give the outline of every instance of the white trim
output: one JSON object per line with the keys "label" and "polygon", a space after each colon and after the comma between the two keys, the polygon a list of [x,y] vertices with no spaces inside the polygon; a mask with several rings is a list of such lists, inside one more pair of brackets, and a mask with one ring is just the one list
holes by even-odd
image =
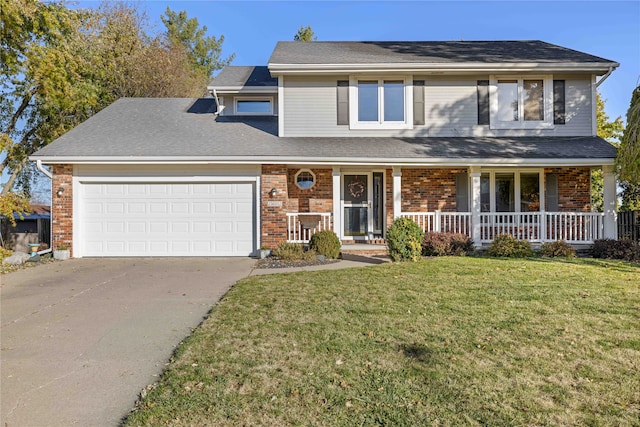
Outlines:
{"label": "white trim", "polygon": [[332,172],[332,187],[333,209],[333,222],[334,232],[337,236],[341,236],[342,218],[341,195],[341,171],[340,167],[334,166]]}
{"label": "white trim", "polygon": [[[490,111],[490,129],[554,129],[553,114],[553,75],[490,75],[489,95]],[[518,87],[518,121],[509,122],[503,121],[499,121],[497,117],[498,113],[498,91],[497,84],[499,80],[516,80]],[[540,121],[524,121],[524,101],[523,86],[524,80],[543,80],[544,100],[543,98],[544,120]]]}
{"label": "white trim", "polygon": [[[311,169],[307,168],[301,168],[301,169],[297,171],[294,177],[294,184],[301,190],[309,190],[313,188],[316,184],[317,183],[317,179],[315,174]],[[313,181],[310,187],[306,188],[304,188],[299,185],[297,180],[299,175],[304,172],[309,173],[313,177]]]}
{"label": "white trim", "polygon": [[406,73],[421,72],[425,74],[428,70],[437,73],[460,72],[502,72],[506,71],[513,72],[539,72],[582,71],[606,73],[610,69],[619,67],[619,63],[606,63],[599,64],[575,62],[541,63],[527,62],[493,64],[465,62],[465,63],[381,63],[359,64],[303,64],[269,63],[268,68],[272,75],[295,74],[344,73],[355,72],[378,72],[382,71],[389,72]]}
{"label": "white trim", "polygon": [[594,73],[591,77],[591,97],[592,103],[591,120],[592,136],[597,136],[597,95],[596,76]]}
{"label": "white trim", "polygon": [[393,167],[392,170],[393,184],[392,188],[393,196],[393,212],[394,220],[400,216],[401,212],[401,195],[402,197],[401,184],[402,170],[398,167]]}
{"label": "white trim", "polygon": [[278,90],[277,86],[223,86],[225,87],[208,86],[207,89],[209,91],[215,90],[218,94],[242,94],[247,93],[254,94],[252,93],[261,94],[277,94]]}
{"label": "white trim", "polygon": [[[82,258],[83,250],[82,239],[80,238],[81,230],[81,226],[83,219],[80,207],[80,180],[78,175],[79,165],[73,165],[72,188],[72,254],[74,258]],[[60,227],[59,223],[57,226]],[[53,224],[51,224],[52,228]]]}
{"label": "white trim", "polygon": [[278,76],[278,137],[285,137],[284,125],[285,121],[284,106],[285,99],[284,92],[284,76]]}
{"label": "white trim", "polygon": [[259,253],[261,246],[261,200],[261,174],[254,178],[255,186],[255,195],[254,203],[255,201],[254,210],[255,208],[254,217],[255,223],[254,225],[255,231],[256,247],[254,251],[255,256],[259,255]]}
{"label": "white trim", "polygon": [[301,165],[332,165],[377,166],[440,166],[463,167],[477,165],[489,167],[498,166],[527,166],[536,167],[559,166],[598,166],[615,164],[615,158],[595,158],[591,159],[579,158],[523,158],[519,159],[501,158],[458,159],[444,158],[436,158],[424,159],[408,158],[344,157],[309,157],[304,159],[294,156],[277,156],[273,157],[259,156],[145,156],[138,157],[118,156],[109,157],[101,156],[92,157],[88,156],[39,156],[30,158],[31,161],[41,160],[43,164],[93,164],[98,165],[121,164],[135,165],[139,164],[162,165],[207,165],[211,164],[250,165],[290,163]]}
{"label": "white trim", "polygon": [[615,239],[618,237],[617,232],[616,195],[616,184],[617,180],[615,167],[611,166],[602,166],[603,178],[603,199],[604,221],[604,238]]}
{"label": "white trim", "polygon": [[[274,101],[273,97],[261,96],[237,96],[233,98],[234,115],[240,116],[271,115],[274,115]],[[238,101],[262,102],[267,101],[269,104],[269,112],[238,112]]]}
{"label": "white trim", "polygon": [[[371,76],[351,75],[349,79],[349,125],[350,129],[362,130],[367,129],[413,129],[413,81],[412,76],[408,75],[402,76]],[[404,121],[384,121],[384,81],[403,80],[404,92]],[[377,81],[378,85],[378,121],[374,122],[372,121],[362,122],[358,120],[359,114],[358,83],[360,80],[367,81]]]}

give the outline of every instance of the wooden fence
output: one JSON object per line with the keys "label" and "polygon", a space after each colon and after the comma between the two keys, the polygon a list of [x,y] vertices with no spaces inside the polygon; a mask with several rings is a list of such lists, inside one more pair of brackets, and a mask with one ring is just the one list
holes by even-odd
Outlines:
{"label": "wooden fence", "polygon": [[618,239],[629,239],[637,241],[640,241],[640,211],[627,211],[625,212],[618,212],[618,216],[617,220],[618,226]]}

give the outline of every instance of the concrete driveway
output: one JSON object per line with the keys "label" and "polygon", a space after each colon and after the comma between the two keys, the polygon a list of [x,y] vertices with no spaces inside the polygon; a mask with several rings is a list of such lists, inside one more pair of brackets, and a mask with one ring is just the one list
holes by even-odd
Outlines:
{"label": "concrete driveway", "polygon": [[255,260],[239,258],[164,258],[158,259],[139,258],[135,259],[80,259],[53,263],[0,276],[0,296],[1,426],[116,426],[131,409],[140,391],[146,386],[156,381],[175,348],[203,319],[210,309],[236,281],[250,274]]}

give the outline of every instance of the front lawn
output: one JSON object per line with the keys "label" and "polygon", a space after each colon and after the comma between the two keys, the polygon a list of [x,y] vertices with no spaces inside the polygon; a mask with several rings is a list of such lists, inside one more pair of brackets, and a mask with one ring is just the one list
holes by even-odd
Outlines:
{"label": "front lawn", "polygon": [[211,313],[209,319],[184,342],[156,388],[151,390],[127,420],[127,425],[429,425],[598,425],[637,426],[640,422],[640,266],[627,263],[587,259],[556,261],[540,259],[514,260],[445,257],[412,263],[392,264],[356,269],[252,277],[237,284]]}

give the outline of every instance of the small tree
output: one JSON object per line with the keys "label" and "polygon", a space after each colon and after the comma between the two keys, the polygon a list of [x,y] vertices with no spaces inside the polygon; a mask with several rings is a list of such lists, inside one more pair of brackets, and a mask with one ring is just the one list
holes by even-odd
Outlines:
{"label": "small tree", "polygon": [[317,37],[313,31],[311,26],[301,26],[299,30],[297,32],[294,37],[294,41],[307,42],[316,41]]}

